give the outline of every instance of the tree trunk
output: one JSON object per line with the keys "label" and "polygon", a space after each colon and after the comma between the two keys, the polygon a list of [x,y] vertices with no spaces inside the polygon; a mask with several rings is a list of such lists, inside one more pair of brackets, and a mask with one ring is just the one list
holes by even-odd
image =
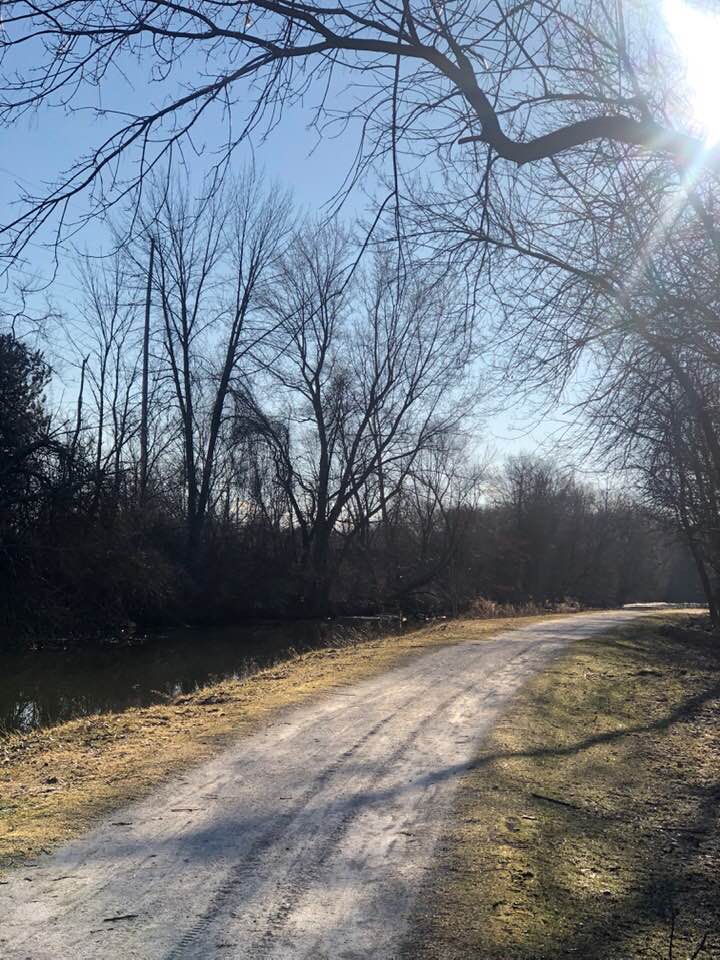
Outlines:
{"label": "tree trunk", "polygon": [[306,596],[305,607],[307,612],[312,616],[322,617],[327,616],[330,608],[330,595],[332,580],[329,561],[330,543],[330,530],[325,523],[315,529],[306,559]]}
{"label": "tree trunk", "polygon": [[146,291],[142,362],[141,414],[140,433],[140,466],[139,489],[141,504],[146,500],[148,465],[148,404],[150,323],[154,254],[155,245],[153,236],[150,240],[149,260]]}
{"label": "tree trunk", "polygon": [[717,600],[716,593],[713,589],[704,559],[698,546],[691,536],[688,535],[688,542],[698,573],[699,577],[708,605],[712,625],[717,628],[720,624],[720,619]]}

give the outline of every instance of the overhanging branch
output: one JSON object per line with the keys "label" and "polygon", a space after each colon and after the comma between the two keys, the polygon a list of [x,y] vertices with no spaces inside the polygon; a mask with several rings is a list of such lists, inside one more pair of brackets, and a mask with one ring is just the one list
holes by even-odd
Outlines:
{"label": "overhanging branch", "polygon": [[501,157],[520,165],[553,157],[563,152],[597,140],[608,140],[628,146],[636,146],[670,155],[684,165],[702,160],[705,166],[714,166],[720,158],[720,147],[707,148],[699,139],[674,131],[669,130],[657,124],[618,115],[605,115],[576,122],[525,142],[513,140],[502,132],[497,117],[493,114],[492,120],[481,121],[484,131],[478,135],[460,138],[458,144],[480,142],[488,145]]}

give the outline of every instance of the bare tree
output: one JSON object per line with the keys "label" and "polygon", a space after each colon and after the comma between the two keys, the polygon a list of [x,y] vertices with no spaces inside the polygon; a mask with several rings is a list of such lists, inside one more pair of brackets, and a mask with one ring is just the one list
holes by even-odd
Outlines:
{"label": "bare tree", "polygon": [[[78,313],[72,320],[71,329],[78,353],[81,373],[75,436],[88,440],[90,431],[94,434],[93,447],[94,481],[93,510],[99,506],[104,485],[109,476],[117,499],[130,444],[137,434],[139,413],[137,390],[141,357],[138,340],[137,316],[132,279],[122,258],[117,254],[100,263],[87,257],[80,258],[78,273],[84,295],[78,305]],[[86,386],[93,404],[92,415],[84,396]]]}
{"label": "bare tree", "polygon": [[163,350],[179,418],[186,502],[188,556],[197,559],[197,550],[208,513],[213,505],[218,455],[230,391],[244,388],[243,362],[268,333],[257,304],[284,243],[289,224],[290,205],[286,194],[266,187],[250,172],[222,192],[213,192],[194,201],[180,188],[161,193],[159,203],[144,211],[145,232],[153,235],[156,267],[153,282],[161,319]]}
{"label": "bare tree", "polygon": [[706,435],[697,415],[698,402],[714,431],[720,424],[720,380],[718,368],[705,363],[683,368],[692,385],[691,395],[658,355],[634,353],[623,357],[615,378],[603,397],[590,411],[604,442],[607,456],[633,475],[647,503],[659,516],[667,518],[685,538],[696,566],[713,622],[717,624],[720,610],[720,514],[715,463]]}
{"label": "bare tree", "polygon": [[416,276],[398,283],[394,260],[379,258],[366,270],[353,269],[355,248],[339,228],[314,226],[296,238],[266,306],[276,333],[266,342],[262,357],[272,399],[263,405],[245,398],[256,427],[274,449],[277,474],[284,487],[301,542],[301,562],[308,579],[308,607],[315,610],[326,607],[333,575],[330,564],[332,537],[353,538],[362,524],[382,513],[402,489],[404,481],[420,452],[433,444],[463,417],[454,404],[462,393],[461,380],[473,352],[464,311],[438,278]]}
{"label": "bare tree", "polygon": [[[485,190],[477,193],[471,170],[459,171],[452,186],[429,189],[405,211],[413,230],[424,238],[435,259],[446,256],[457,276],[478,283],[478,264],[496,321],[489,336],[510,387],[530,395],[542,389],[544,403],[570,397],[570,410],[583,428],[574,438],[589,455],[599,452],[616,465],[654,461],[647,445],[654,436],[657,456],[666,457],[669,439],[678,432],[672,417],[661,426],[660,411],[684,410],[686,434],[701,451],[708,488],[720,486],[720,423],[714,398],[720,372],[720,237],[717,226],[717,177],[700,166],[690,174],[675,158],[639,153],[629,145],[603,144],[556,156],[548,164],[510,172],[498,164],[489,171]],[[659,83],[653,98],[644,103],[645,115],[663,117],[672,112],[671,91]],[[635,50],[632,67],[637,76],[648,75],[651,58]],[[704,514],[706,560],[717,523],[709,509]],[[608,84],[612,74],[608,69],[595,72],[596,83]],[[636,445],[638,456],[628,454],[628,444]],[[632,382],[636,400],[626,390]],[[588,412],[594,429],[588,431]]]}

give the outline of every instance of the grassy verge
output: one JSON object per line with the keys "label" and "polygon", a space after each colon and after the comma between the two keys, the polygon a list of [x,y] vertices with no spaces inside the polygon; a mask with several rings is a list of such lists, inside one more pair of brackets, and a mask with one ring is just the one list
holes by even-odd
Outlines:
{"label": "grassy verge", "polygon": [[200,761],[227,743],[229,738],[253,729],[273,712],[381,672],[427,648],[495,634],[501,630],[538,621],[541,616],[481,621],[458,621],[349,646],[324,649],[308,653],[242,681],[226,681],[159,706],[88,717],[40,731],[0,739],[0,869],[49,849],[50,845],[82,832],[101,814],[146,793],[151,787],[188,764]]}
{"label": "grassy verge", "polygon": [[540,960],[544,958],[684,958],[720,955],[720,640],[697,627],[698,619],[663,617],[573,645],[570,653],[528,684],[494,732],[461,787],[454,816],[448,828],[407,953],[416,960]]}

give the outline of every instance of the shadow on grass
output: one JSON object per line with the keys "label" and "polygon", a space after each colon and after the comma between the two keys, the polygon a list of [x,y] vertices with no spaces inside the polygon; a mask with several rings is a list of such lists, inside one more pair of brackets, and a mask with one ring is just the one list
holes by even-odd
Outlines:
{"label": "shadow on grass", "polygon": [[[720,780],[704,752],[717,746],[720,653],[718,640],[695,630],[667,631],[641,627],[597,640],[582,649],[591,655],[585,674],[566,674],[563,660],[549,671],[558,686],[540,687],[520,709],[518,725],[510,743],[528,731],[532,746],[489,750],[476,760],[460,793],[457,815],[416,919],[415,931],[402,955],[405,960],[564,960],[575,956],[595,960],[661,957],[667,960],[720,957]],[[603,712],[623,726],[573,737],[585,724],[610,725],[596,716]],[[639,701],[620,709],[614,699],[627,683]],[[577,710],[569,710],[560,693],[577,696]],[[560,726],[571,742],[555,743]],[[657,693],[672,698],[666,705]],[[568,689],[571,676],[578,688]]]}

